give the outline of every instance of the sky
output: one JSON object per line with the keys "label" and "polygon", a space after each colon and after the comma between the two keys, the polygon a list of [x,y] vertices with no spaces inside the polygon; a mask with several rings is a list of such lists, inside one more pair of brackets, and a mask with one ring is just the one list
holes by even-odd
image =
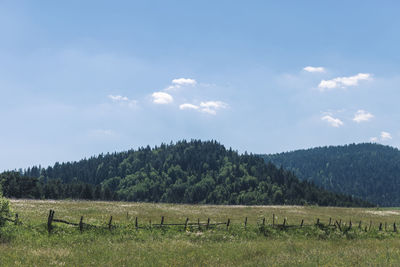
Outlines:
{"label": "sky", "polygon": [[400,147],[400,116],[399,99],[400,71],[400,26],[400,1],[311,1],[206,1],[49,1],[0,0],[0,171],[38,165],[47,166],[56,162],[73,161],[99,154],[192,139],[215,140],[242,153],[274,153],[312,147],[367,142],[371,142]]}

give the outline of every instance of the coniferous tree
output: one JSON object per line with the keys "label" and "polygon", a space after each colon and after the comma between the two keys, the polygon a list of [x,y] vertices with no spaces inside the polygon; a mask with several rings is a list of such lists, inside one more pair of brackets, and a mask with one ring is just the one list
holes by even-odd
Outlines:
{"label": "coniferous tree", "polygon": [[[377,144],[365,143],[363,144],[353,144],[342,146],[338,146],[322,147],[270,155],[262,155],[266,162],[270,162],[286,169],[294,172],[296,176],[303,180],[311,182],[330,191],[345,194],[363,199],[381,206],[400,206],[400,196],[398,193],[400,190],[400,151],[395,148]],[[320,196],[310,195],[314,200]],[[324,203],[329,202],[328,198],[324,198]]]}
{"label": "coniferous tree", "polygon": [[306,181],[301,181],[290,171],[267,164],[258,156],[247,153],[241,155],[231,149],[227,149],[215,141],[205,141],[193,140],[189,142],[184,140],[173,144],[163,144],[152,149],[148,146],[137,150],[101,155],[76,162],[57,163],[47,168],[35,167],[28,168],[23,176],[17,172],[11,172],[0,174],[0,181],[6,196],[15,197],[61,199],[59,198],[122,200],[133,201],[184,203],[243,204],[307,204],[350,206],[370,205],[356,198],[350,200],[347,196],[331,193],[323,190]]}

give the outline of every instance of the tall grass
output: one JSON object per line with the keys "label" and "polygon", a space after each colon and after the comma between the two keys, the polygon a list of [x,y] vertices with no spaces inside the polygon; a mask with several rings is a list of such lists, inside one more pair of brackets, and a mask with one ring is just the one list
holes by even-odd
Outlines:
{"label": "tall grass", "polygon": [[[23,225],[19,226],[8,223],[0,232],[0,266],[208,266],[230,266],[235,265],[252,266],[400,266],[400,234],[389,231],[378,231],[379,222],[391,224],[400,221],[400,212],[395,209],[357,209],[285,206],[209,206],[109,202],[12,200],[11,205],[14,211],[18,213]],[[260,224],[265,216],[268,225],[272,222],[272,213],[276,216],[276,221],[281,224],[286,216],[289,225],[299,224],[303,218],[305,224],[315,224],[317,218],[326,225],[330,218],[348,223],[351,219],[354,227],[346,233],[330,228],[310,227],[281,230]],[[84,216],[84,222],[105,226],[112,214],[115,227],[111,232],[106,228],[86,230],[81,233],[77,227],[60,224],[56,224],[51,235],[46,232],[48,209],[56,210],[55,218],[61,218],[79,223],[80,216]],[[159,224],[161,216],[165,216],[165,223],[184,223],[186,217],[195,222],[199,217],[203,223],[209,218],[214,222],[226,221],[229,217],[232,224],[228,230],[224,225],[207,230],[203,227],[200,231],[195,227],[189,228],[185,231],[182,226],[163,228],[149,227],[149,221]],[[367,226],[372,220],[372,230],[367,232],[358,229],[359,219]],[[139,218],[139,224],[149,228],[136,230],[134,223],[135,216]],[[244,228],[244,217],[248,217],[248,226]]]}

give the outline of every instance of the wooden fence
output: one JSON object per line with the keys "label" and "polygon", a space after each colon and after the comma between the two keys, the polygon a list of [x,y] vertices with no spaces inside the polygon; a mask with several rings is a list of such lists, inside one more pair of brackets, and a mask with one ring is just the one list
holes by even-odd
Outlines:
{"label": "wooden fence", "polygon": [[[158,227],[179,226],[183,226],[184,231],[189,227],[198,227],[200,230],[202,226],[208,229],[220,225],[225,225],[229,228],[230,220],[229,218],[227,222],[219,222],[211,223],[210,218],[208,218],[207,222],[200,222],[200,219],[197,220],[197,222],[189,222],[189,218],[186,218],[185,223],[165,223],[165,217],[162,215],[160,223],[153,224],[150,220],[148,225],[139,225],[138,217],[135,217],[135,227],[138,231],[138,229],[146,229],[150,227]],[[83,231],[84,227],[89,228],[106,228],[111,231],[116,225],[112,225],[113,219],[112,215],[105,226],[102,226],[84,223],[83,222],[84,217],[82,215],[79,223],[68,222],[68,221],[62,219],[58,219],[54,218],[55,210],[50,210],[48,215],[47,228],[50,234],[53,228],[53,223],[61,223],[74,226],[78,226],[81,232]]]}
{"label": "wooden fence", "polygon": [[[335,230],[337,229],[342,232],[347,232],[355,227],[366,232],[370,231],[372,228],[372,220],[364,227],[362,227],[362,221],[358,221],[358,225],[353,225],[351,219],[348,224],[345,223],[340,220],[333,221],[331,217],[328,224],[323,224],[318,217],[315,224],[304,224],[304,220],[303,218],[299,224],[289,224],[285,217],[282,224],[277,223],[275,214],[272,214],[272,224],[267,224],[265,216],[257,225],[259,227],[271,227],[275,229],[283,230],[296,228],[317,227],[324,229],[332,228]],[[229,217],[226,222],[216,222],[212,223],[208,217],[206,222],[201,222],[198,217],[197,222],[189,222],[189,218],[186,218],[185,223],[165,223],[165,217],[161,215],[161,219],[160,223],[152,224],[151,219],[147,225],[139,225],[138,217],[135,217],[135,229],[146,229],[154,227],[182,226],[185,231],[190,227],[196,227],[200,230],[203,226],[206,230],[221,225],[225,225],[227,230],[231,227],[231,219]],[[75,226],[79,226],[80,231],[82,232],[84,227],[91,228],[103,228],[106,226],[99,226],[83,223],[83,216],[81,216],[79,224],[60,219],[54,219],[54,211],[50,209],[48,220],[48,231],[51,232],[52,228],[52,223],[55,222],[62,223]],[[388,231],[388,223],[380,223],[378,230],[381,231]],[[112,223],[113,219],[111,215],[106,227],[111,231],[114,226]],[[243,226],[246,230],[248,226],[248,217],[245,217]],[[397,226],[395,221],[392,228],[393,232],[397,232]]]}
{"label": "wooden fence", "polygon": [[[274,213],[270,224],[267,224],[265,217],[257,222],[257,227],[264,229],[267,227],[280,230],[295,229],[299,229],[309,227],[317,227],[321,229],[329,229],[338,230],[344,233],[354,228],[367,232],[374,228],[371,220],[366,225],[359,221],[354,224],[351,220],[347,223],[330,218],[327,224],[322,223],[318,217],[315,224],[304,224],[304,220],[303,218],[299,224],[289,224],[287,218],[284,218],[282,223],[280,224],[276,221],[276,217]],[[224,222],[211,222],[210,218],[206,218],[208,220],[202,223],[198,217],[197,221],[191,222],[187,217],[184,223],[165,223],[165,217],[161,216],[160,223],[152,223],[150,219],[149,224],[139,224],[139,218],[135,217],[135,230],[144,229],[148,229],[153,227],[160,228],[174,226],[182,226],[182,229],[186,231],[188,228],[207,229],[214,228],[218,226],[224,225],[228,231],[230,227],[232,227],[230,217]],[[86,229],[94,228],[101,229],[107,229],[110,231],[119,225],[113,223],[113,217],[110,216],[109,220],[102,225],[96,225],[83,222],[85,217],[80,216],[80,221],[76,223],[59,218],[54,218],[55,212],[54,210],[50,210],[47,220],[47,229],[49,234],[52,232],[54,223],[60,223],[78,227],[81,233]],[[380,222],[378,228],[379,231],[390,231],[397,232],[397,226],[395,221],[391,227],[386,223]],[[7,221],[12,222],[16,225],[20,225],[23,224],[16,213],[14,219],[8,218],[1,218]],[[244,229],[247,230],[248,224],[248,218],[245,217],[243,225]]]}

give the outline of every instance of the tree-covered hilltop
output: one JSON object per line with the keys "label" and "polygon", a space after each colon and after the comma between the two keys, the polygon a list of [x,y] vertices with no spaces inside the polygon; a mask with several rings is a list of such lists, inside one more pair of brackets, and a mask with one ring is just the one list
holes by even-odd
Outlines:
{"label": "tree-covered hilltop", "polygon": [[182,141],[168,145],[164,144],[154,148],[147,147],[125,152],[101,155],[76,162],[58,163],[45,169],[34,167],[25,170],[22,174],[13,172],[3,173],[0,178],[5,196],[13,197],[54,198],[113,199],[132,201],[183,203],[242,204],[313,204],[339,206],[357,206],[368,205],[368,203],[351,197],[328,192],[319,188],[308,182],[298,180],[292,172],[277,168],[271,164],[266,164],[259,156],[246,154],[240,155],[232,149],[228,149],[214,141],[203,142],[196,140],[189,141]]}
{"label": "tree-covered hilltop", "polygon": [[271,162],[286,169],[294,171],[297,177],[304,180],[311,181],[320,186],[330,191],[351,195],[382,206],[400,206],[400,151],[392,147],[368,143],[338,146],[323,147],[271,155],[262,155],[266,162]]}

